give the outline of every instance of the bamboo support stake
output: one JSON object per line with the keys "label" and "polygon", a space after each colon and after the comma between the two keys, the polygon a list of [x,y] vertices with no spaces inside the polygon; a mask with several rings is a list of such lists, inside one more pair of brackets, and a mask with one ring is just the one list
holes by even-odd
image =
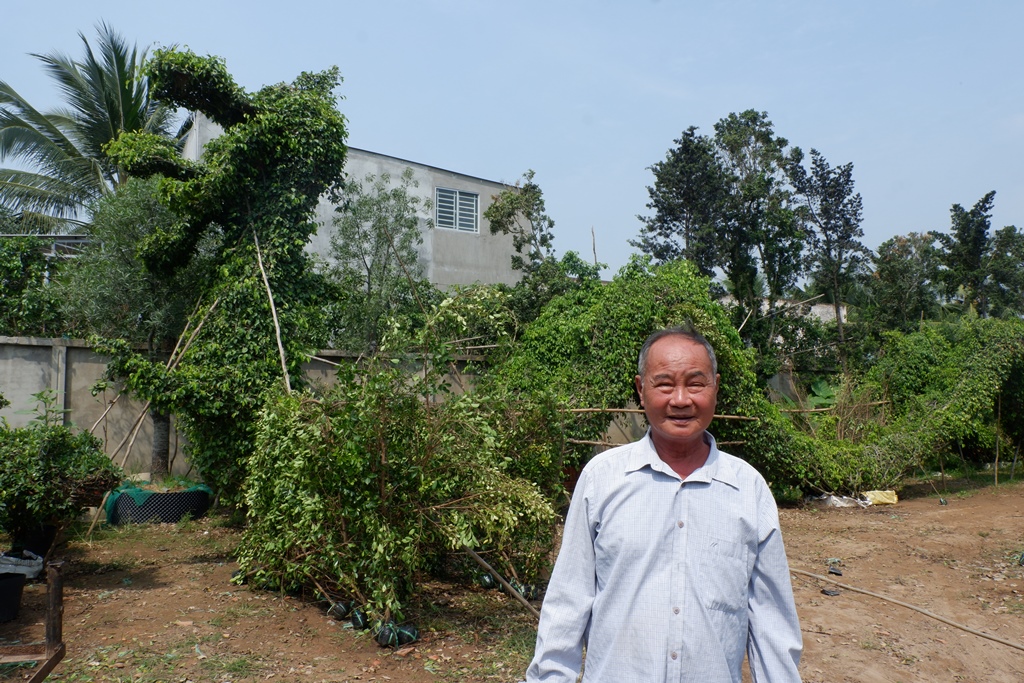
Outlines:
{"label": "bamboo support stake", "polygon": [[330,366],[337,367],[341,367],[341,364],[334,362],[312,354],[307,354],[308,358],[317,362],[321,362]]}
{"label": "bamboo support stake", "polygon": [[[125,443],[127,439],[128,444],[119,466],[123,468],[130,454],[149,408],[151,402],[147,401],[138,417],[136,419],[132,429],[111,455],[112,459]],[[110,491],[106,491],[94,515],[85,538],[90,538],[102,513],[105,509],[105,505],[110,495]]]}
{"label": "bamboo support stake", "polygon": [[[188,332],[188,325],[179,336],[174,348],[171,353],[166,364],[167,369],[172,369],[177,366],[178,362],[183,354],[188,350],[196,336],[201,329],[206,320],[219,303],[219,296],[211,306],[195,329],[183,348],[181,348],[181,355],[176,357],[176,355],[186,332]],[[107,406],[101,415],[88,431],[90,434],[94,432],[96,428],[107,415],[123,394],[119,393]],[[193,314],[198,311],[198,304]]]}
{"label": "bamboo support stake", "polygon": [[[583,413],[613,413],[636,414],[643,414],[646,412],[642,409],[624,409],[602,408],[578,408],[574,409],[566,409],[565,412],[578,414]],[[753,421],[761,421],[758,417],[720,414],[716,414],[713,419],[728,420]]]}
{"label": "bamboo support stake", "polygon": [[622,444],[616,443],[599,441],[583,440],[573,439],[567,438],[566,441],[570,443],[582,445],[588,445],[610,447],[615,447],[627,444]]}
{"label": "bamboo support stake", "polygon": [[[165,366],[169,370],[176,368],[178,364],[191,345],[209,317],[219,304],[219,296],[213,302],[191,334],[185,344],[181,347],[181,342],[188,330],[188,326],[183,330]],[[136,419],[130,432],[119,444],[111,454],[111,458],[115,457],[128,440],[130,442],[119,466],[123,467],[128,458],[142,424],[150,406],[151,402],[147,401],[139,415]],[[93,518],[87,533],[85,537],[90,538],[111,492],[107,491],[104,496]],[[180,353],[176,353],[180,347]],[[198,303],[196,308],[198,312]]]}
{"label": "bamboo support stake", "polygon": [[113,407],[121,396],[123,394],[119,393],[114,399],[108,403],[105,409],[99,417],[88,431],[89,434],[92,434],[98,426],[108,414]]}
{"label": "bamboo support stake", "polygon": [[[608,447],[615,447],[629,445],[626,443],[619,443],[600,441],[580,440],[567,438],[565,442],[582,445],[588,445]],[[723,441],[717,442],[717,446],[745,445],[747,441]]]}
{"label": "bamboo support stake", "polygon": [[[779,413],[790,414],[818,413],[825,412],[829,412],[837,409],[835,405],[830,407],[813,409],[780,409]],[[868,407],[882,405],[886,405],[890,403],[890,401],[876,401],[865,403],[852,405],[847,407],[852,408]]]}
{"label": "bamboo support stake", "polygon": [[259,267],[266,290],[271,310],[276,335],[276,339],[279,351],[286,393],[290,394],[292,390],[290,382],[290,377],[287,368],[287,361],[285,352],[282,341],[280,328],[272,292],[263,262],[257,235],[254,230],[253,235]]}
{"label": "bamboo support stake", "polygon": [[[144,419],[150,405],[148,400],[144,405],[142,410],[133,422],[128,434],[127,433],[118,445],[110,454],[111,460],[115,457],[138,430],[139,426]],[[123,457],[122,462],[122,467],[125,459]]]}
{"label": "bamboo support stake", "polygon": [[[167,369],[174,369],[178,364],[193,342],[209,317],[219,304],[219,296],[213,303],[204,315],[203,318],[192,332],[184,346],[179,353],[175,356],[178,346],[177,344],[168,361]],[[186,329],[179,338],[179,344],[184,335]]]}

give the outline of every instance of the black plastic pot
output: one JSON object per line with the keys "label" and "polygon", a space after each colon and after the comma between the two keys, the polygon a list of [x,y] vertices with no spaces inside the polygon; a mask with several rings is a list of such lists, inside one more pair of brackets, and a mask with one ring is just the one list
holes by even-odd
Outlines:
{"label": "black plastic pot", "polygon": [[45,558],[54,542],[58,529],[55,525],[39,523],[20,532],[12,538],[12,546],[11,551],[19,557],[22,550],[27,550],[40,557]]}
{"label": "black plastic pot", "polygon": [[26,575],[19,573],[1,573],[0,578],[0,622],[6,622],[11,621],[17,617],[19,612]]}

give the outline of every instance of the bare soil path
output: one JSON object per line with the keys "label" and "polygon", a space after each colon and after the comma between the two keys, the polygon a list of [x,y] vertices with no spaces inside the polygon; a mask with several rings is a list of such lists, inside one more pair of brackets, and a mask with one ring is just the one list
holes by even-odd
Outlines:
{"label": "bare soil path", "polygon": [[[834,579],[920,607],[969,627],[1024,646],[1024,568],[1018,563],[1024,548],[1024,486],[1018,483],[945,497],[945,506],[936,495],[905,500],[894,506],[877,506],[864,509],[782,510],[781,516],[791,567],[825,575],[829,559],[839,559],[843,576]],[[805,681],[827,683],[851,682],[940,681],[1024,682],[1024,651],[986,640],[899,606],[847,590],[832,598],[820,593],[825,584],[796,575],[793,582],[806,643],[801,670]]]}
{"label": "bare soil path", "polygon": [[[369,636],[327,616],[322,606],[305,599],[258,591],[230,584],[239,532],[213,519],[179,525],[146,526],[104,532],[91,544],[75,540],[57,551],[67,560],[64,632],[69,654],[48,680],[85,682],[288,681],[330,682],[515,681],[521,676],[532,645],[532,617],[506,596],[466,584],[430,583],[413,611],[424,637],[405,650],[380,649]],[[785,509],[780,512],[791,568],[824,575],[831,561],[843,574],[835,580],[923,608],[969,627],[1024,646],[1024,568],[1018,563],[1024,548],[1024,483],[947,495],[944,506],[935,494],[864,509]],[[807,683],[969,681],[1003,683],[1024,681],[1024,651],[981,638],[895,604],[840,588],[837,597],[821,593],[828,584],[796,574],[793,583],[806,644],[801,671]],[[0,626],[0,645],[41,640],[44,585],[28,585],[19,619]],[[0,678],[23,680],[29,669],[0,668]]]}

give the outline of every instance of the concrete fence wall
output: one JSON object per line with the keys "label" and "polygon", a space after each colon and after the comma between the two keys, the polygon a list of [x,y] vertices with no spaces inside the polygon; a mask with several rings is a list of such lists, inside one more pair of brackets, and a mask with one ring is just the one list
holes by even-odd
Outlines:
{"label": "concrete fence wall", "polygon": [[[57,395],[57,405],[65,410],[65,422],[81,430],[93,429],[93,433],[103,440],[105,449],[119,465],[125,456],[125,449],[115,452],[129,436],[144,406],[143,402],[118,393],[117,388],[110,388],[93,395],[92,390],[103,376],[107,361],[82,340],[0,336],[0,393],[12,404],[0,411],[0,417],[15,428],[30,423],[41,404],[32,396],[49,388]],[[353,354],[336,351],[321,351],[304,366],[305,378],[315,384],[331,385],[335,380],[337,363],[353,362]],[[148,472],[153,448],[153,424],[147,414],[123,466],[131,474]],[[618,414],[603,439],[612,443],[622,443],[634,440],[644,433],[646,426],[641,416]],[[185,440],[177,431],[172,417],[170,444],[172,473],[185,475],[190,472],[184,454]]]}
{"label": "concrete fence wall", "polygon": [[[92,389],[103,376],[106,366],[104,357],[96,353],[82,340],[0,336],[0,393],[12,404],[0,411],[0,417],[13,427],[25,426],[34,418],[36,409],[43,406],[32,396],[49,388],[56,394],[57,406],[65,410],[65,422],[80,430],[89,430],[95,425],[94,434],[103,440],[105,449],[119,465],[127,449],[113,453],[129,435],[144,406],[144,402],[119,394],[116,388],[110,388],[93,396]],[[151,419],[146,415],[123,467],[130,473],[148,472],[153,448],[153,427]],[[344,362],[349,354],[327,351],[317,354],[326,361],[312,360],[305,367],[307,377],[316,383],[331,384],[336,374],[331,363]],[[170,444],[172,473],[185,474],[189,471],[184,455],[184,439],[177,431],[172,417]],[[106,409],[116,397],[116,403],[103,415]]]}
{"label": "concrete fence wall", "polygon": [[[93,395],[91,390],[102,377],[107,361],[81,340],[0,336],[0,392],[12,404],[0,411],[0,416],[12,427],[24,426],[30,422],[42,405],[32,396],[49,388],[56,394],[57,406],[65,409],[64,421],[80,430],[88,430],[95,425],[93,433],[104,441],[105,450],[111,454],[130,433],[145,403],[126,396],[120,396],[104,417],[104,411],[119,394],[114,387]],[[147,415],[124,466],[131,473],[148,471],[152,452],[153,436],[152,423]],[[171,446],[173,461],[172,471],[182,475],[187,470],[182,451],[182,444],[172,423]],[[119,464],[126,453],[123,449],[113,457]]]}

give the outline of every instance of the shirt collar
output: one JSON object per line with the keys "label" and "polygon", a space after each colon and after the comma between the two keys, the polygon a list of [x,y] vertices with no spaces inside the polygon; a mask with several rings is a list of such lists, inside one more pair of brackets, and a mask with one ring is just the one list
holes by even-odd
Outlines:
{"label": "shirt collar", "polygon": [[[738,489],[738,479],[736,470],[732,463],[722,456],[722,452],[718,449],[716,440],[710,432],[705,431],[704,435],[710,445],[709,456],[703,465],[688,476],[686,482],[702,482],[709,483],[713,480],[717,480]],[[649,430],[644,438],[634,443],[626,463],[625,472],[629,473],[648,467],[654,470],[677,476],[665,462],[658,455]]]}

